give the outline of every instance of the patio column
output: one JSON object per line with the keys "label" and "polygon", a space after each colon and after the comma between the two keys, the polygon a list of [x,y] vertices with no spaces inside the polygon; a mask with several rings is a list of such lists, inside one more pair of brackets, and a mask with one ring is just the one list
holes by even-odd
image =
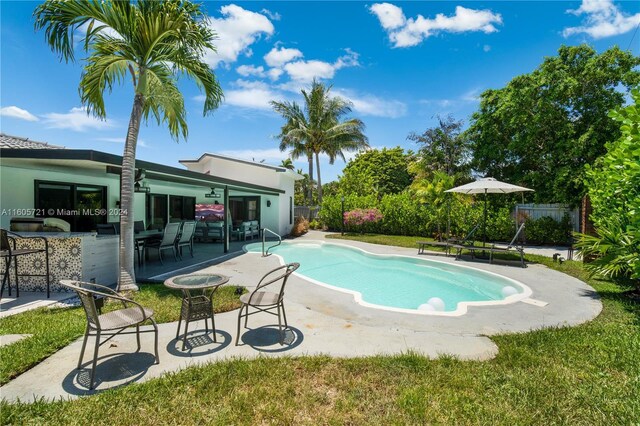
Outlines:
{"label": "patio column", "polygon": [[229,217],[230,213],[229,206],[229,193],[228,186],[224,186],[224,194],[223,198],[224,208],[224,252],[225,254],[229,252],[230,230]]}

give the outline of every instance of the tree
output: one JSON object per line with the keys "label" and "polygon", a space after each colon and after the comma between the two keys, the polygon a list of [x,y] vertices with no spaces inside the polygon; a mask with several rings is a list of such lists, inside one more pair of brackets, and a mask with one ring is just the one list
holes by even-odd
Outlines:
{"label": "tree", "polygon": [[118,289],[136,289],[134,266],[133,204],[136,147],[141,121],[153,116],[158,123],[165,123],[174,139],[187,138],[188,131],[183,97],[177,86],[179,76],[185,75],[193,79],[205,94],[204,115],[216,109],[222,99],[222,91],[212,71],[201,59],[206,49],[213,49],[214,34],[206,24],[206,19],[199,6],[188,1],[170,0],[139,0],[135,2],[119,1],[77,0],[71,1],[49,0],[35,9],[35,29],[45,31],[46,39],[52,50],[67,62],[75,60],[74,50],[75,38],[85,31],[81,45],[88,54],[80,81],[79,90],[82,104],[86,106],[88,113],[103,119],[107,116],[104,99],[105,90],[111,91],[114,84],[124,82],[129,74],[134,88],[134,99],[124,147],[121,176],[121,204],[119,256],[119,270]]}
{"label": "tree", "polygon": [[450,176],[469,176],[469,162],[471,155],[469,141],[462,132],[463,120],[456,121],[450,114],[444,119],[437,115],[438,126],[430,128],[421,134],[411,132],[407,138],[422,145],[418,152],[418,160],[416,166],[423,171],[424,177],[428,179],[433,178],[437,172],[443,172]]}
{"label": "tree", "polygon": [[606,114],[624,104],[625,94],[622,89],[629,89],[640,82],[640,73],[635,69],[640,63],[640,58],[614,47],[600,54],[587,45],[560,47],[557,56],[545,58],[542,64],[531,73],[516,77],[502,89],[482,92],[479,110],[473,114],[467,134],[474,149],[473,168],[488,175],[535,189],[535,198],[541,202],[562,202],[577,205],[585,193],[584,181],[585,164],[591,164],[605,152],[605,142],[617,139],[620,133],[619,126]]}
{"label": "tree", "polygon": [[280,166],[286,169],[294,171],[295,167],[291,159],[289,158],[285,158],[287,159],[282,160]]}
{"label": "tree", "polygon": [[586,265],[593,273],[605,276],[627,276],[635,279],[636,285],[640,290],[640,105],[640,87],[631,91],[634,103],[626,107],[613,111],[610,115],[620,126],[622,135],[618,140],[607,144],[607,153],[597,161],[595,165],[586,167],[586,183],[593,211],[590,218],[593,220],[598,236],[581,235],[579,248],[585,258],[596,257],[594,261]]}
{"label": "tree", "polygon": [[394,148],[372,149],[357,154],[355,158],[349,161],[338,181],[340,189],[343,193],[357,195],[366,195],[375,194],[381,197],[386,194],[393,194],[401,192],[407,188],[411,183],[413,176],[408,170],[408,166],[414,159],[413,152],[405,153],[401,147]]}
{"label": "tree", "polygon": [[[296,173],[304,177],[303,179],[295,181],[294,186],[294,201],[295,205],[314,205],[313,189],[315,182],[309,179],[309,175],[303,172],[302,169],[297,169]],[[311,199],[306,198],[309,195],[311,195]]]}
{"label": "tree", "polygon": [[[454,194],[445,193],[445,191],[452,188],[455,183],[454,175],[450,175],[443,171],[438,170],[434,172],[431,178],[420,178],[413,181],[410,187],[411,191],[422,204],[428,206],[434,213],[438,237],[440,240],[442,236],[441,228],[441,224],[447,220],[450,207],[450,201]],[[447,235],[450,236],[450,227],[447,221]]]}
{"label": "tree", "polygon": [[304,111],[296,102],[285,101],[281,102],[272,101],[271,104],[275,111],[282,115],[286,122],[279,135],[281,152],[290,149],[291,158],[296,159],[303,155],[307,156],[309,163],[309,177],[313,180],[313,159],[315,155],[317,176],[318,203],[322,204],[322,186],[321,181],[319,155],[323,153],[328,155],[331,164],[338,158],[345,159],[344,152],[356,151],[368,147],[368,141],[364,133],[364,124],[361,120],[354,118],[340,120],[351,112],[351,103],[339,97],[330,97],[331,86],[327,87],[314,79],[310,91],[301,90],[305,103]]}

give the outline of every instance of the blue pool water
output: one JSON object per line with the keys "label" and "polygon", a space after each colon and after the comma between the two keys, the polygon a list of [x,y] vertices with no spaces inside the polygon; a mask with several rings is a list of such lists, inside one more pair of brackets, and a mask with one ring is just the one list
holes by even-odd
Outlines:
{"label": "blue pool water", "polygon": [[[478,270],[440,262],[401,256],[379,256],[346,246],[327,243],[295,243],[283,242],[280,246],[273,248],[270,252],[282,257],[285,263],[296,262],[301,263],[297,273],[324,284],[360,294],[362,301],[367,304],[393,308],[424,311],[425,307],[419,307],[433,298],[440,298],[444,303],[444,307],[435,308],[444,312],[460,310],[459,304],[485,304],[476,302],[497,302],[505,300],[504,291],[520,295],[526,291],[522,285],[504,277]],[[246,245],[247,252],[261,252],[261,243]]]}

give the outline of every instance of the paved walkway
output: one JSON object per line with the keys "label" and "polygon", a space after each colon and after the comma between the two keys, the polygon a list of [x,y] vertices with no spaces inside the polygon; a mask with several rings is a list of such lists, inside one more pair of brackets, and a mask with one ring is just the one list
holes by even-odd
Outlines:
{"label": "paved walkway", "polygon": [[[43,397],[49,399],[78,397],[133,382],[140,382],[193,365],[237,357],[252,358],[263,356],[287,356],[326,354],[337,357],[355,357],[382,354],[395,354],[412,351],[434,358],[446,353],[464,359],[486,360],[495,356],[499,350],[488,336],[506,332],[520,332],[545,327],[574,325],[593,319],[601,311],[601,304],[594,290],[580,281],[539,265],[531,265],[527,268],[475,262],[459,262],[464,264],[499,273],[518,280],[533,288],[533,298],[549,303],[543,307],[520,302],[507,305],[484,307],[470,307],[468,313],[459,317],[427,316],[394,312],[364,307],[354,302],[353,296],[313,284],[298,276],[293,276],[288,287],[285,304],[291,329],[287,333],[285,346],[278,345],[278,333],[271,316],[265,315],[252,316],[249,320],[249,330],[242,330],[241,346],[235,346],[237,311],[216,315],[218,344],[213,342],[211,333],[205,334],[201,323],[190,334],[190,344],[185,352],[180,350],[181,344],[175,338],[177,323],[160,324],[160,364],[153,365],[153,336],[146,333],[142,335],[142,353],[135,353],[135,337],[121,335],[100,349],[100,359],[96,373],[97,391],[88,391],[89,371],[86,367],[91,355],[86,354],[86,363],[80,371],[75,368],[81,345],[80,339],[56,353],[37,366],[0,388],[0,395],[10,401],[30,401]],[[277,257],[262,258],[259,254],[248,253],[203,270],[222,273],[231,276],[230,284],[251,287],[268,270],[280,264]],[[454,259],[441,256],[417,256],[416,250],[352,242],[338,241],[376,253],[390,253],[454,263]],[[323,233],[311,232],[303,240],[324,239]]]}

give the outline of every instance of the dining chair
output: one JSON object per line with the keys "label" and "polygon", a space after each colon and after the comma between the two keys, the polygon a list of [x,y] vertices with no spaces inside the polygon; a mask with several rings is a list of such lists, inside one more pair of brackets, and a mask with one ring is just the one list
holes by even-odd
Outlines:
{"label": "dining chair", "polygon": [[177,257],[176,242],[178,237],[178,233],[180,228],[180,223],[171,222],[166,225],[162,238],[162,239],[148,241],[145,245],[145,249],[154,249],[158,251],[158,254],[161,264],[163,264],[162,251],[171,249],[173,253],[176,263],[178,259]]}
{"label": "dining chair", "polygon": [[[238,318],[236,342],[237,347],[239,343],[241,324],[243,316],[245,320],[244,328],[247,328],[247,324],[248,316],[261,312],[269,313],[278,317],[278,326],[280,334],[280,344],[284,345],[284,331],[288,326],[283,301],[285,287],[289,276],[301,265],[298,263],[291,263],[272,270],[263,276],[254,290],[250,293],[246,293],[240,297],[241,305]],[[281,314],[284,321],[284,329],[282,326]],[[272,286],[269,291],[264,290],[269,286]],[[254,312],[249,312],[249,308],[254,308]]]}
{"label": "dining chair", "polygon": [[[155,332],[155,364],[159,364],[158,345],[158,328],[153,316],[153,310],[143,307],[138,303],[122,296],[114,290],[108,287],[96,284],[70,280],[61,280],[59,284],[76,292],[79,298],[85,313],[87,322],[82,347],[77,365],[77,369],[81,368],[85,350],[89,337],[95,337],[95,341],[89,389],[94,389],[95,373],[99,347],[117,335],[122,334],[136,334],[138,352],[141,348],[140,341],[140,333]],[[101,314],[101,307],[106,299],[119,300],[124,308]],[[140,330],[140,326],[149,320],[154,330]],[[110,337],[101,342],[100,341],[102,335]],[[135,331],[124,331],[127,329],[135,326]],[[101,305],[95,302],[103,298]]]}
{"label": "dining chair", "polygon": [[188,247],[190,251],[191,257],[193,257],[193,243],[196,226],[196,222],[191,221],[189,222],[184,222],[182,225],[182,230],[179,238],[177,242],[178,255],[182,258],[182,247]]}

